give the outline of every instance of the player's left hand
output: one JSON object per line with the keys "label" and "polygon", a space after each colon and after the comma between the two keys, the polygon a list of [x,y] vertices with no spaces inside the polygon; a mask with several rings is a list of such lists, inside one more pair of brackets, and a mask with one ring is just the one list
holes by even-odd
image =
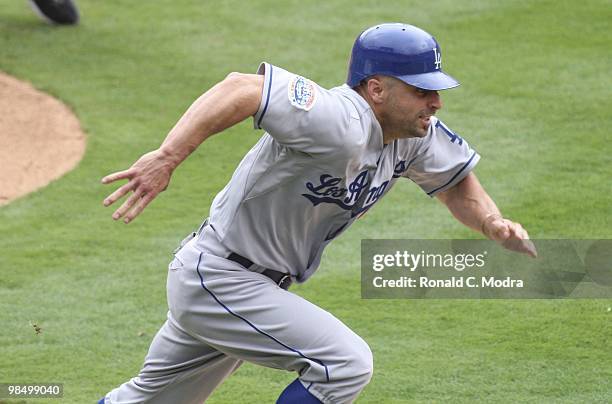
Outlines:
{"label": "player's left hand", "polygon": [[123,217],[125,223],[131,222],[135,217],[141,213],[144,209],[156,196],[167,188],[173,171],[176,166],[166,154],[160,150],[156,150],[145,154],[136,161],[129,169],[113,173],[101,179],[103,184],[108,184],[121,179],[128,179],[129,182],[120,187],[103,201],[104,206],[109,206],[132,190],[133,194],[113,213],[112,218],[117,221]]}
{"label": "player's left hand", "polygon": [[499,216],[491,217],[491,220],[485,220],[483,227],[483,233],[491,239],[501,244],[504,248],[521,253],[526,254],[534,258],[537,258],[537,251],[534,244],[529,240],[529,236],[527,232],[520,223],[517,223]]}

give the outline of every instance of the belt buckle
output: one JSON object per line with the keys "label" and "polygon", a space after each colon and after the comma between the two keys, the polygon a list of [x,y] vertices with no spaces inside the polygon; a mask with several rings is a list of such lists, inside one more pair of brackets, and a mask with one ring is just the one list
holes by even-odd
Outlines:
{"label": "belt buckle", "polygon": [[285,274],[278,282],[277,285],[282,288],[284,289],[283,286],[284,282],[288,280],[290,281],[290,275]]}

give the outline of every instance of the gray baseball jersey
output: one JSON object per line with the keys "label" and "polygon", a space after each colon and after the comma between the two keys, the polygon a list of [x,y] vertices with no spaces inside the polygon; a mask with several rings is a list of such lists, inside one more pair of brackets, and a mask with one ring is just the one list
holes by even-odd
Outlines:
{"label": "gray baseball jersey", "polygon": [[257,73],[265,75],[264,90],[260,107],[254,118],[255,128],[264,128],[266,132],[240,163],[229,183],[216,197],[211,207],[210,222],[222,242],[231,250],[249,259],[260,266],[291,274],[299,283],[308,279],[318,267],[324,248],[386,194],[400,177],[410,178],[430,196],[454,186],[469,173],[479,160],[479,156],[464,139],[455,134],[439,120],[432,116],[427,136],[423,138],[398,139],[384,146],[382,130],[369,105],[360,95],[346,85],[327,90],[307,79],[267,63],[262,63]]}

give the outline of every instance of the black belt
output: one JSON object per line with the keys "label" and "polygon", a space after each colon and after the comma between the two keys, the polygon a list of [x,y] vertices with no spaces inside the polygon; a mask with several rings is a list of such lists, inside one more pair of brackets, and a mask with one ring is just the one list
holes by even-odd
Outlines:
{"label": "black belt", "polygon": [[[269,269],[265,269],[262,274],[266,276],[272,280],[280,287],[285,290],[288,290],[292,283],[291,277],[288,274],[273,270]],[[254,264],[252,261],[247,258],[235,253],[232,253],[226,258],[239,264],[248,269]]]}

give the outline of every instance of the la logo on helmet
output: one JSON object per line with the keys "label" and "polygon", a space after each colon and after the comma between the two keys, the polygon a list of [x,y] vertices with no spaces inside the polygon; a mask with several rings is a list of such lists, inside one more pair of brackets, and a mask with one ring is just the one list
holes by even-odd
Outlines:
{"label": "la logo on helmet", "polygon": [[435,57],[435,68],[439,70],[441,67],[441,55],[438,51],[436,47],[433,48],[433,49]]}

